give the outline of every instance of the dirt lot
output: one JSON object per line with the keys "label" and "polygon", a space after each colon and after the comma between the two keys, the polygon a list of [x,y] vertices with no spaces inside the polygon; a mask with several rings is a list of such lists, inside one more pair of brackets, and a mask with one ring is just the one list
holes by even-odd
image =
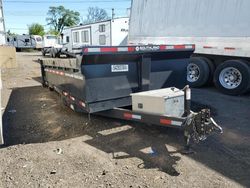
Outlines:
{"label": "dirt lot", "polygon": [[57,94],[41,87],[40,80],[40,66],[31,60],[39,59],[39,54],[31,53],[17,53],[19,68],[10,70],[3,70],[2,76],[4,88],[2,94],[3,102],[3,121],[6,145],[0,149],[0,187],[250,187],[250,126],[249,122],[250,112],[250,96],[234,97],[228,96],[218,93],[214,88],[193,89],[193,107],[206,106],[212,108],[215,119],[224,128],[224,135],[212,135],[204,142],[193,147],[197,154],[187,156],[179,154],[183,144],[182,132],[178,130],[163,128],[94,116],[89,120],[87,115],[74,112],[61,104]]}

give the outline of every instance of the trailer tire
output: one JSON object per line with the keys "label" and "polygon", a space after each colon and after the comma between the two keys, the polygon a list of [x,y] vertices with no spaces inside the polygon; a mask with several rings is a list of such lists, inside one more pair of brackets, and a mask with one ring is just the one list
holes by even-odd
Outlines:
{"label": "trailer tire", "polygon": [[55,55],[56,58],[60,58],[60,51],[56,50]]}
{"label": "trailer tire", "polygon": [[222,93],[230,95],[239,95],[243,94],[247,92],[250,86],[250,68],[244,61],[238,60],[228,60],[223,63],[217,67],[214,76],[214,83],[215,85]]}
{"label": "trailer tire", "polygon": [[56,54],[55,55],[55,50],[56,49],[52,48],[50,50],[50,56],[51,58],[55,58]]}
{"label": "trailer tire", "polygon": [[46,56],[46,54],[45,50],[42,49],[42,55],[45,56]]}
{"label": "trailer tire", "polygon": [[190,57],[189,63],[187,67],[187,80],[188,84],[192,87],[199,87],[203,86],[208,82],[210,73],[209,65],[207,63],[204,58],[198,57],[192,57],[191,59]]}
{"label": "trailer tire", "polygon": [[212,85],[213,83],[213,78],[215,70],[215,66],[213,62],[212,63],[212,59],[211,61],[210,59],[205,57],[201,57],[207,64],[209,68],[209,75],[206,85]]}

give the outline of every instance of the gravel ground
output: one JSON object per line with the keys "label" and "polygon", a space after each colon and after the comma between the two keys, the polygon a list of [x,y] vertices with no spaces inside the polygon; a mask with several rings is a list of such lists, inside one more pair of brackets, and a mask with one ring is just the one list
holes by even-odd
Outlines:
{"label": "gravel ground", "polygon": [[194,146],[195,154],[186,156],[179,153],[184,143],[181,131],[100,117],[92,115],[90,121],[87,115],[74,112],[62,105],[57,94],[41,87],[40,80],[40,66],[33,61],[39,58],[39,53],[18,53],[17,57],[19,68],[2,71],[3,86],[2,95],[2,104],[4,109],[3,120],[6,145],[0,149],[0,187],[250,187],[250,128],[249,124],[250,96],[232,97],[221,94],[212,88],[193,89],[193,108],[204,106],[210,107],[217,122],[223,127],[224,131],[223,135],[213,135],[204,142]]}

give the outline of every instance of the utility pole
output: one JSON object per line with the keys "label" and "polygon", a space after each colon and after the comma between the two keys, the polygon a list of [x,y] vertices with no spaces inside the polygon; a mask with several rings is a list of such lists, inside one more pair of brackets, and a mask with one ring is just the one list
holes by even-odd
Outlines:
{"label": "utility pole", "polygon": [[2,45],[6,43],[6,38],[5,23],[3,11],[3,2],[4,1],[0,0],[0,45]]}
{"label": "utility pole", "polygon": [[114,8],[112,8],[112,19],[114,19],[115,15]]}

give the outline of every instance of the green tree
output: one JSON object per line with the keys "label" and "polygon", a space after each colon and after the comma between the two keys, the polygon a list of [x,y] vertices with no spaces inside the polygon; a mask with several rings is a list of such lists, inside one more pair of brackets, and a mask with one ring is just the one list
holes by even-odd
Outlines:
{"label": "green tree", "polygon": [[38,35],[43,36],[45,33],[44,28],[41,24],[35,23],[31,24],[29,27],[28,25],[28,30],[30,35]]}
{"label": "green tree", "polygon": [[86,23],[93,23],[99,21],[101,21],[109,19],[109,17],[107,11],[101,8],[97,7],[89,7],[88,10],[87,19],[83,22]]}
{"label": "green tree", "polygon": [[47,34],[59,36],[61,34],[59,32],[51,28],[47,33]]}
{"label": "green tree", "polygon": [[60,6],[56,7],[49,7],[49,10],[47,14],[48,16],[46,19],[47,23],[51,26],[53,31],[58,33],[59,34],[63,32],[64,27],[68,27],[73,26],[79,24],[80,20],[80,13],[78,12],[67,9],[66,10],[63,6]]}

